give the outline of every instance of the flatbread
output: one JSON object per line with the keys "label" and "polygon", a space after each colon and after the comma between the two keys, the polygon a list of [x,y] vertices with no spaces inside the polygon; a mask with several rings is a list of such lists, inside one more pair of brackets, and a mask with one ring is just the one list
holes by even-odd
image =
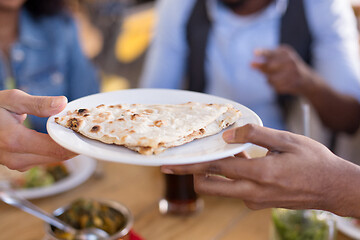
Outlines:
{"label": "flatbread", "polygon": [[68,112],[65,116],[55,118],[55,122],[63,126],[71,129],[89,138],[97,140],[109,144],[121,145],[145,155],[156,154],[160,153],[169,148],[177,146],[193,141],[194,139],[201,138],[212,135],[231,125],[240,118],[241,113],[231,105],[227,104],[208,104],[193,102],[189,102],[184,104],[158,104],[154,105],[146,104],[122,104],[106,106],[101,104],[95,108],[87,109],[79,109]]}

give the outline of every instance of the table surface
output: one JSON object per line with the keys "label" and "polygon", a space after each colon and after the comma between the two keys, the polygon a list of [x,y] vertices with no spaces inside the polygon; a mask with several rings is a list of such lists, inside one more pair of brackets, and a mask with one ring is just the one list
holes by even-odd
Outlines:
{"label": "table surface", "polygon": [[[50,212],[61,206],[81,197],[115,200],[120,202],[129,207],[135,217],[134,230],[146,240],[185,240],[189,239],[206,240],[231,240],[235,239],[254,240],[268,240],[270,221],[270,210],[250,211],[241,200],[206,196],[202,196],[205,205],[202,211],[194,215],[185,217],[161,215],[158,210],[158,201],[163,196],[164,179],[158,167],[150,167],[136,166],[107,162],[101,162],[104,174],[101,178],[96,174],[83,184],[69,191],[55,196],[34,200],[32,202],[45,210]],[[41,240],[44,235],[44,225],[42,221],[4,203],[0,203],[0,240]],[[339,233],[338,240],[350,240]]]}

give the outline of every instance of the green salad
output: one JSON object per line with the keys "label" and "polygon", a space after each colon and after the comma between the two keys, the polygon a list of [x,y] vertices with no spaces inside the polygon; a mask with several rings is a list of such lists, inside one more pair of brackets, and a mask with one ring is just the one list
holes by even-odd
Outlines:
{"label": "green salad", "polygon": [[320,219],[318,216],[316,211],[300,211],[280,209],[274,209],[272,213],[272,218],[274,226],[276,240],[329,240],[329,227],[326,219]]}
{"label": "green salad", "polygon": [[40,187],[49,186],[56,182],[61,180],[69,176],[69,173],[65,165],[61,164],[54,164],[52,165],[44,166],[40,166],[34,167],[30,169],[25,173],[24,177],[21,182],[20,187],[25,188],[33,188]]}

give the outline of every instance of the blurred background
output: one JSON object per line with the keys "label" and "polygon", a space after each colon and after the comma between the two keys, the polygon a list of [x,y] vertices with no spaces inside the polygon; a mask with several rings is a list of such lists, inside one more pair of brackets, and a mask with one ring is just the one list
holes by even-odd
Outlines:
{"label": "blurred background", "polygon": [[78,23],[81,43],[85,53],[93,62],[101,72],[102,87],[102,91],[111,91],[120,89],[137,87],[139,77],[141,72],[145,54],[151,40],[156,19],[154,8],[155,0],[77,0],[75,1],[69,1],[70,8],[73,12]]}
{"label": "blurred background", "polygon": [[[171,235],[164,235],[162,239],[175,239],[167,236],[177,236],[196,225],[200,236],[204,239],[231,239],[232,229],[236,229],[235,235],[239,233],[252,235],[261,234],[267,235],[267,229],[269,217],[269,211],[261,211],[255,215],[250,215],[249,223],[257,227],[253,230],[239,220],[251,211],[238,208],[239,204],[238,200],[208,197],[204,197],[208,208],[204,215],[198,215],[184,223],[183,218],[162,218],[157,208],[158,197],[162,195],[160,185],[164,181],[157,168],[153,168],[134,166],[118,166],[114,164],[101,162],[89,164],[89,159],[85,159],[86,165],[74,165],[74,169],[83,170],[89,168],[85,181],[96,167],[94,177],[77,192],[70,192],[61,198],[44,199],[41,203],[49,209],[54,206],[61,206],[64,202],[82,194],[112,198],[125,203],[133,212],[138,225],[136,231],[145,236],[156,236],[162,230]],[[154,36],[154,30],[157,20],[155,9],[156,0],[66,0],[70,10],[73,14],[78,27],[78,31],[82,50],[98,70],[100,74],[102,92],[106,92],[138,87],[146,56]],[[333,150],[338,155],[360,165],[360,129],[356,134],[352,135],[337,133]],[[321,123],[315,111],[310,109],[310,137],[329,146],[330,133]],[[292,120],[291,130],[298,133],[304,132],[302,121],[302,111],[299,107],[292,115]],[[349,2],[357,19],[359,32],[360,32],[360,0],[342,0]],[[62,169],[51,166],[50,171],[67,176],[67,172]],[[230,233],[228,238],[219,231],[220,235],[213,234],[220,229]],[[14,213],[10,218],[9,223],[19,221]],[[149,222],[157,223],[161,228],[154,230]],[[219,222],[219,218],[230,224],[226,228]],[[34,229],[29,221],[24,221],[29,229]],[[181,231],[173,230],[174,225],[180,226]],[[211,229],[206,225],[198,224],[211,222]],[[41,169],[35,169],[31,176],[35,175],[36,171],[41,173]],[[128,181],[118,181],[120,176]],[[140,191],[144,197],[136,197]],[[12,229],[0,224],[3,229]],[[9,216],[10,208],[4,215]],[[218,237],[212,238],[207,238],[211,235]],[[0,173],[0,178],[2,174],[6,180],[6,175]],[[264,222],[259,223],[258,218]],[[244,239],[250,239],[245,235]],[[154,216],[159,218],[154,220]],[[258,239],[266,239],[262,237]]]}
{"label": "blurred background", "polygon": [[[78,23],[80,37],[82,46],[85,53],[102,73],[103,90],[115,90],[125,88],[132,88],[137,87],[139,77],[147,50],[153,36],[153,29],[156,23],[156,16],[154,8],[157,0],[72,0],[67,2],[73,12]],[[353,6],[354,12],[360,23],[360,0],[346,0]]]}
{"label": "blurred background", "polygon": [[[78,23],[81,43],[85,53],[92,61],[101,73],[101,91],[111,91],[129,88],[134,88],[138,86],[139,80],[147,50],[154,34],[153,30],[156,23],[156,16],[154,8],[157,0],[74,0],[68,2],[71,10],[74,12],[75,18]],[[338,134],[336,144],[335,152],[339,155],[351,161],[360,164],[358,157],[360,153],[360,134],[350,136],[346,134]],[[311,137],[327,145],[329,136],[317,117],[315,112],[311,110]],[[347,0],[351,5],[360,24],[360,0]],[[301,132],[298,122],[294,121],[295,126],[290,127]],[[301,112],[298,111],[293,117],[298,119]]]}

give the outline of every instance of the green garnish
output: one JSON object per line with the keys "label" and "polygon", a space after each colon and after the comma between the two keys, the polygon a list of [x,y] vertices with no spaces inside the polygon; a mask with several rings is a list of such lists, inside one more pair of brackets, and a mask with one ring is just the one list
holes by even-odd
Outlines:
{"label": "green garnish", "polygon": [[327,240],[329,236],[329,227],[327,223],[326,219],[319,219],[315,211],[301,211],[276,209],[272,213],[272,217],[274,225],[275,231],[275,240]]}

